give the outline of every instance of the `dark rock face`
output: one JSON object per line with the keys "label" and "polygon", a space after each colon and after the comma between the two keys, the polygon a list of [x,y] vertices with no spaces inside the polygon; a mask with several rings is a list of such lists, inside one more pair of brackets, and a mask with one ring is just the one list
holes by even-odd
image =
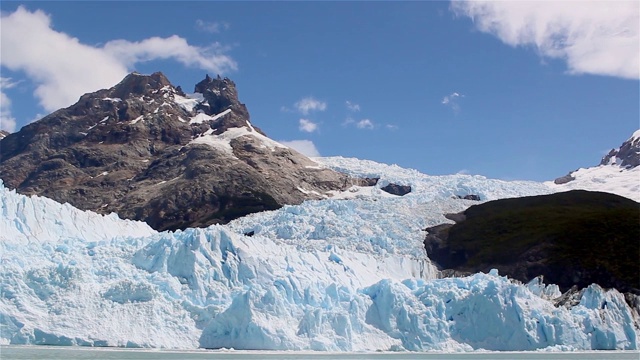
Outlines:
{"label": "dark rock face", "polygon": [[467,194],[469,195],[460,196],[462,195],[457,195],[456,198],[460,199],[476,201],[481,201],[481,197],[479,195],[471,194]]}
{"label": "dark rock face", "polygon": [[381,188],[381,190],[394,195],[402,196],[407,194],[411,192],[411,186],[405,185],[399,185],[391,183]]}
{"label": "dark rock face", "polygon": [[181,89],[175,88],[161,72],[149,76],[132,73],[114,87],[83,95],[75,105],[57,111],[5,137],[0,144],[0,173],[5,185],[27,195],[38,194],[82,209],[105,213],[115,212],[125,218],[145,221],[158,230],[205,226],[216,223],[224,223],[252,212],[275,209],[285,204],[297,204],[307,199],[319,199],[330,190],[345,190],[355,179],[328,169],[319,169],[317,164],[294,150],[276,143],[264,136],[261,130],[251,124],[246,106],[238,101],[235,83],[226,78],[207,78],[196,85],[196,91],[202,94],[202,100],[186,99]]}
{"label": "dark rock face", "polygon": [[[608,165],[614,163],[626,168],[634,168],[640,165],[640,136],[633,136],[626,141],[617,149],[613,149],[601,160],[600,165]],[[640,131],[635,133],[640,135]]]}
{"label": "dark rock face", "polygon": [[378,183],[379,179],[380,178],[361,178],[363,179],[358,179],[357,184],[359,186],[374,186]]}
{"label": "dark rock face", "polygon": [[559,185],[567,183],[571,181],[575,180],[575,177],[570,174],[567,174],[567,175],[557,178],[554,181],[555,184]]}
{"label": "dark rock face", "polygon": [[4,130],[0,130],[0,140],[1,140],[7,136],[8,134],[9,136],[9,132]]}
{"label": "dark rock face", "polygon": [[640,203],[613,194],[575,190],[551,195],[499,200],[472,206],[463,213],[464,217],[453,216],[457,224],[444,224],[426,229],[425,246],[428,256],[442,268],[454,272],[487,272],[494,267],[501,273],[525,283],[542,274],[548,283],[555,283],[564,291],[574,286],[582,288],[594,283],[604,287],[614,287],[621,291],[629,291],[640,295],[640,269],[637,264],[640,257]]}

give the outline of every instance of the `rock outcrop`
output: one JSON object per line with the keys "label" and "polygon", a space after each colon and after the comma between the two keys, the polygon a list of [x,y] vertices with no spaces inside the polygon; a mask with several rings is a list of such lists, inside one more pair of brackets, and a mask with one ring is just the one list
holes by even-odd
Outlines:
{"label": "rock outcrop", "polygon": [[392,183],[389,184],[383,187],[381,187],[381,191],[382,190],[393,195],[402,196],[403,196],[411,192],[412,188],[408,185],[400,185]]}
{"label": "rock outcrop", "polygon": [[456,198],[461,199],[475,201],[481,201],[481,197],[479,195],[473,194],[468,194],[468,195],[461,196],[463,195],[457,195]]}
{"label": "rock outcrop", "polygon": [[494,268],[501,274],[525,282],[542,275],[547,283],[557,284],[564,292],[574,286],[583,288],[595,282],[604,287],[614,287],[619,290],[640,294],[640,269],[637,262],[640,257],[640,225],[640,204],[627,198],[607,193],[575,190],[568,192],[539,196],[498,200],[470,207],[462,214],[446,216],[457,224],[444,224],[426,229],[425,247],[429,258],[449,273],[486,272]]}
{"label": "rock outcrop", "polygon": [[117,212],[123,218],[142,220],[158,230],[205,226],[216,223],[223,223],[252,212],[275,209],[285,204],[297,204],[307,199],[324,199],[331,190],[345,190],[353,181],[346,175],[324,168],[296,151],[270,139],[258,128],[251,124],[246,106],[239,102],[235,83],[229,79],[207,77],[195,86],[195,94],[187,97],[181,88],[173,86],[163,74],[158,72],[151,75],[130,74],[114,87],[83,95],[75,105],[57,111],[6,136],[0,143],[0,173],[5,185],[27,195],[38,194],[83,209],[103,213]]}
{"label": "rock outcrop", "polygon": [[565,184],[574,180],[575,180],[575,177],[573,175],[569,174],[566,175],[558,178],[557,177],[554,181],[555,184],[560,185]]}
{"label": "rock outcrop", "polygon": [[617,149],[613,149],[601,160],[600,165],[605,165],[616,164],[624,168],[634,168],[640,165],[640,129],[633,134],[633,136],[626,141]]}

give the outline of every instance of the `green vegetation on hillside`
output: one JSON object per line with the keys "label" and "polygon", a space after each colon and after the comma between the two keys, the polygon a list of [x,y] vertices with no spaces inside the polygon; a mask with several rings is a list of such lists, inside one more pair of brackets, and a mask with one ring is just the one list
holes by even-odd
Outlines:
{"label": "green vegetation on hillside", "polygon": [[[629,199],[606,193],[582,191],[572,191],[550,195],[498,200],[470,207],[465,213],[467,219],[453,226],[450,230],[447,242],[452,252],[465,254],[455,268],[472,271],[484,271],[491,267],[510,269],[510,266],[533,267],[544,275],[548,282],[554,282],[563,287],[569,287],[574,284],[582,286],[595,282],[603,286],[630,289],[640,289],[640,204]],[[520,271],[515,277],[527,282]]]}

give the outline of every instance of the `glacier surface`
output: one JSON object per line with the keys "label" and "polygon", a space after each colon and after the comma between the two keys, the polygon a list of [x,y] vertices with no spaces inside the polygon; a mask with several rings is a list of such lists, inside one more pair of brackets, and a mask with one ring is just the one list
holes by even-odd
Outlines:
{"label": "glacier surface", "polygon": [[629,198],[640,203],[640,166],[634,168],[628,169],[615,164],[602,165],[586,168],[581,168],[569,174],[575,179],[563,184],[555,184],[552,180],[544,183],[555,191],[568,191],[576,189],[607,192],[615,194]]}
{"label": "glacier surface", "polygon": [[[567,349],[637,349],[639,333],[634,324],[633,314],[620,293],[593,285],[582,294],[578,306],[556,308],[549,299],[560,295],[556,287],[538,283],[518,284],[494,272],[461,278],[437,279],[437,271],[422,249],[423,228],[448,221],[442,214],[461,211],[476,202],[451,198],[457,195],[479,194],[483,200],[548,193],[552,190],[540,183],[499,181],[469,175],[431,176],[393,166],[346,158],[317,158],[317,163],[359,176],[381,177],[374,188],[355,187],[330,199],[307,202],[241,218],[223,226],[158,233],[145,224],[87,212],[40,197],[27,197],[0,186],[2,213],[0,217],[0,343],[177,348],[212,348],[350,351],[398,350],[441,350],[445,351]],[[392,196],[379,189],[390,182],[412,186],[412,192],[402,197]]]}

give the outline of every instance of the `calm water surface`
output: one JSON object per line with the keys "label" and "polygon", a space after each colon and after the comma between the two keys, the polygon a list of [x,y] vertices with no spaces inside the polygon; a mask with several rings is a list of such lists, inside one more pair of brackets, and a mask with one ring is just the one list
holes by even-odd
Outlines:
{"label": "calm water surface", "polygon": [[304,360],[319,359],[381,360],[390,359],[440,359],[451,360],[455,359],[466,360],[491,359],[537,359],[548,360],[552,359],[593,360],[610,359],[614,360],[623,359],[636,360],[640,359],[640,351],[625,351],[611,352],[607,351],[593,352],[496,352],[474,353],[344,353],[309,352],[222,351],[193,350],[189,351],[126,349],[72,347],[26,346],[0,346],[0,360],[35,359],[46,360],[107,359],[125,359],[129,360],[168,359],[192,360],[199,359],[227,360],[288,359],[300,359]]}

